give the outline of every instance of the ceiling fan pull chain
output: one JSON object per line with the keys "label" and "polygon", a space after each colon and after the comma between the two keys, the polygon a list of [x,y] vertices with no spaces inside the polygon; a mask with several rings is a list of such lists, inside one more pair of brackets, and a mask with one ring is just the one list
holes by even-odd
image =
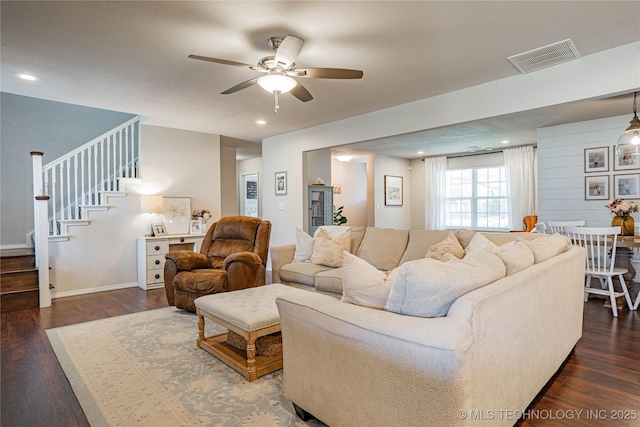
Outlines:
{"label": "ceiling fan pull chain", "polygon": [[275,99],[275,106],[274,113],[277,114],[279,109],[278,95],[280,91],[274,91]]}

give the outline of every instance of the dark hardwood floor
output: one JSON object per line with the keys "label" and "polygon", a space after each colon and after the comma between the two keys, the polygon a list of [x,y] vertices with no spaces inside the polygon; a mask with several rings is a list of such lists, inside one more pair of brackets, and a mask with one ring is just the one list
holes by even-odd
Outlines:
{"label": "dark hardwood floor", "polygon": [[[87,421],[61,368],[45,334],[46,329],[168,306],[163,289],[146,292],[137,288],[127,289],[52,300],[52,307],[45,309],[29,309],[1,314],[1,380],[0,423],[3,427],[36,426],[88,426]],[[640,317],[640,313],[621,310],[619,319],[612,318],[610,310],[604,308],[602,300],[593,299],[585,305],[584,328],[583,337],[564,367],[548,385],[529,409],[528,416],[518,422],[519,426],[640,426]],[[509,418],[516,422],[515,414],[493,414]],[[611,420],[615,417],[629,418],[621,420]]]}

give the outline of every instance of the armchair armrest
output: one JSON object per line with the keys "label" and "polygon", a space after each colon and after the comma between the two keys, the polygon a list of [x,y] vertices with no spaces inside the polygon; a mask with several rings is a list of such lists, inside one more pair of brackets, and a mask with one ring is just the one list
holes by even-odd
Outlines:
{"label": "armchair armrest", "polygon": [[205,255],[187,250],[171,251],[165,255],[165,260],[174,262],[178,271],[188,271],[196,269],[204,269],[209,268],[210,264],[208,259]]}
{"label": "armchair armrest", "polygon": [[184,250],[170,252],[165,255],[164,276],[164,285],[167,298],[169,305],[174,305],[174,291],[172,283],[175,276],[179,271],[188,271],[200,268],[209,268],[209,261],[206,256],[195,252]]}
{"label": "armchair armrest", "polygon": [[280,270],[282,266],[292,263],[295,252],[296,244],[289,244],[287,245],[276,246],[270,248],[271,261],[272,273],[272,283],[281,283],[280,274]]}
{"label": "armchair armrest", "polygon": [[231,291],[264,285],[266,280],[266,269],[262,263],[262,259],[256,254],[252,252],[238,252],[230,255],[226,257],[223,264],[223,268],[227,271],[227,290]]}

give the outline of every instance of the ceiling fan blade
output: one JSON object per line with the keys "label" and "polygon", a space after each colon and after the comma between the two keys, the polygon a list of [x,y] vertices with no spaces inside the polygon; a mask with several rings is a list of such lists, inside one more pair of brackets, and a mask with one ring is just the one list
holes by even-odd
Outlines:
{"label": "ceiling fan blade", "polygon": [[223,94],[230,94],[249,87],[254,85],[257,83],[258,77],[256,77],[256,78],[245,81],[230,88],[220,93]]}
{"label": "ceiling fan blade", "polygon": [[247,64],[233,61],[215,58],[203,56],[195,55],[189,55],[188,58],[193,59],[211,62],[227,65],[235,66],[245,68],[250,68],[254,67],[254,66]]}
{"label": "ceiling fan blade", "polygon": [[294,36],[288,34],[283,40],[277,49],[275,55],[275,61],[285,64],[285,68],[289,67],[296,59],[300,53],[304,43],[304,40]]}
{"label": "ceiling fan blade", "polygon": [[312,96],[304,86],[298,82],[296,86],[290,91],[290,93],[301,101],[303,102],[307,102],[313,99],[313,97]]}
{"label": "ceiling fan blade", "polygon": [[339,79],[359,79],[363,77],[363,71],[359,70],[344,69],[332,68],[306,68],[302,69],[296,69],[295,72],[304,72],[304,75],[299,77],[316,78]]}

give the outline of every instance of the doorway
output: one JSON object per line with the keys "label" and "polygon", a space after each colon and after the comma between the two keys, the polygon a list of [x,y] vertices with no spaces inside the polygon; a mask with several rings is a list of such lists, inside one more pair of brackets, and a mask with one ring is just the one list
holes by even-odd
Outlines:
{"label": "doorway", "polygon": [[241,186],[240,211],[242,215],[259,218],[260,217],[259,206],[259,193],[260,195],[259,187],[258,172],[251,172],[241,175]]}

